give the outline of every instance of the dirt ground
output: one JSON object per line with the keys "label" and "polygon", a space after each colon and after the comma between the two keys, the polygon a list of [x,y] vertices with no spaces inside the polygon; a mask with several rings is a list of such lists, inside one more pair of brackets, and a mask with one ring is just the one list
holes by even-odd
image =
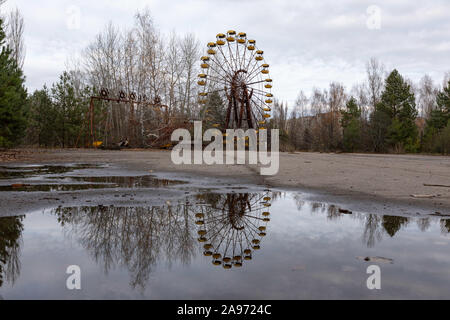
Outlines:
{"label": "dirt ground", "polygon": [[294,189],[315,194],[317,198],[345,203],[354,208],[356,203],[365,203],[364,210],[394,208],[424,208],[438,214],[450,214],[450,157],[417,155],[334,154],[318,153],[280,153],[280,170],[276,176],[260,176],[258,167],[247,165],[174,165],[170,158],[170,151],[127,150],[115,151],[89,150],[32,150],[28,149],[7,162],[8,166],[17,163],[107,163],[119,165],[125,168],[158,172],[176,172],[198,176],[230,179],[237,183],[247,183],[264,184],[271,187]]}

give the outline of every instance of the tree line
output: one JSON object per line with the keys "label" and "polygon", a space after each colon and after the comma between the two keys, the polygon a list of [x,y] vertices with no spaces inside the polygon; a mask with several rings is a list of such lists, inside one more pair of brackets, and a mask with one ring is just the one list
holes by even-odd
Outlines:
{"label": "tree line", "polygon": [[301,91],[290,113],[286,104],[279,101],[275,102],[273,119],[270,127],[281,129],[280,138],[285,150],[368,152],[416,153],[420,152],[450,154],[450,72],[446,75],[442,88],[436,87],[429,76],[425,75],[417,86],[403,76],[395,69],[386,75],[383,65],[373,57],[367,64],[367,79],[365,83],[355,85],[348,94],[343,85],[335,82],[331,83],[328,90],[315,89],[309,98]]}
{"label": "tree line", "polygon": [[[197,75],[199,71],[200,44],[194,35],[163,34],[155,27],[150,13],[146,11],[136,13],[134,26],[123,31],[111,23],[105,27],[60,76],[57,82],[28,94],[25,85],[25,78],[22,71],[25,49],[23,38],[24,23],[20,11],[16,10],[0,20],[0,148],[27,145],[46,147],[79,147],[88,146],[90,131],[86,118],[91,96],[100,94],[101,88],[107,88],[111,97],[128,96],[133,93],[138,101],[144,97],[151,102],[160,101],[167,106],[167,112],[171,117],[185,121],[202,116],[198,101]],[[366,152],[405,152],[450,153],[450,73],[448,73],[442,87],[436,86],[430,76],[425,75],[417,85],[404,77],[396,70],[386,73],[384,65],[374,58],[366,64],[367,79],[364,83],[356,84],[348,92],[342,83],[332,82],[327,89],[314,89],[309,97],[301,90],[293,106],[289,107],[279,100],[274,102],[273,115],[268,127],[280,129],[282,150]],[[147,136],[159,133],[148,130],[162,121],[162,115],[146,104],[129,105],[112,101],[95,101],[95,136],[102,140],[117,141],[132,134],[136,138],[135,145],[143,145]],[[224,110],[219,110],[224,104],[213,96],[210,104],[216,105],[213,123],[222,123]]]}

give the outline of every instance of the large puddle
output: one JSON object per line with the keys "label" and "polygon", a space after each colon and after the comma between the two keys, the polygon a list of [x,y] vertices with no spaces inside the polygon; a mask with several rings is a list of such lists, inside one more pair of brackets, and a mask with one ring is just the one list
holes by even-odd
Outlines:
{"label": "large puddle", "polygon": [[[317,299],[426,298],[450,298],[450,219],[446,217],[411,217],[376,214],[351,213],[336,206],[306,201],[297,193],[266,190],[257,192],[237,191],[229,193],[201,193],[159,206],[103,206],[55,207],[18,216],[0,218],[0,296],[5,299],[47,298],[52,299],[125,299],[133,298],[162,299]],[[79,266],[81,271],[81,290],[68,290],[66,269],[72,265]],[[367,268],[371,265],[378,265],[381,271],[381,290],[367,289]],[[88,183],[117,183],[104,177]]]}

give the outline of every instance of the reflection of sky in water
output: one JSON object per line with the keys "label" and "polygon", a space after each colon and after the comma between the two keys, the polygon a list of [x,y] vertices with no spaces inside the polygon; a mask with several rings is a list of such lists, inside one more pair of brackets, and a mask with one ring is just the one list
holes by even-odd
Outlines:
{"label": "reflection of sky in water", "polygon": [[[338,208],[305,202],[288,193],[273,196],[266,236],[261,241],[261,249],[252,253],[252,261],[244,261],[242,267],[225,270],[220,266],[213,266],[211,257],[203,256],[203,244],[197,241],[199,228],[194,217],[199,208],[186,210],[184,206],[154,209],[153,215],[143,211],[129,215],[119,211],[91,215],[77,211],[57,215],[49,210],[43,213],[32,213],[24,218],[19,252],[20,270],[13,285],[4,265],[4,282],[0,294],[4,299],[23,298],[56,298],[60,299],[83,298],[168,298],[172,299],[199,298],[259,299],[344,298],[450,298],[450,257],[449,253],[450,236],[438,217],[423,219],[356,214],[339,214]],[[82,291],[70,291],[65,288],[67,265],[80,265],[82,274]],[[366,268],[371,264],[380,265],[382,274],[382,290],[367,290],[366,285]],[[356,258],[368,256],[394,259],[393,264],[369,262]],[[218,207],[229,199],[216,197],[199,199]],[[115,234],[98,236],[99,229]],[[64,228],[58,221],[64,221]]]}

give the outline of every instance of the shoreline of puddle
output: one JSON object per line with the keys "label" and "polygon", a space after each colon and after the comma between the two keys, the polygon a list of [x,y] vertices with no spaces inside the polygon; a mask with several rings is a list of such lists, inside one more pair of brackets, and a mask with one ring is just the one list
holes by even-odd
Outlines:
{"label": "shoreline of puddle", "polygon": [[[445,219],[450,219],[450,212],[431,212],[426,208],[401,206],[394,203],[379,205],[357,200],[347,203],[346,199],[339,199],[335,197],[294,188],[273,188],[263,184],[247,184],[237,185],[235,181],[224,178],[216,178],[196,177],[189,174],[135,170],[130,170],[107,164],[68,163],[70,164],[0,165],[0,198],[2,205],[0,216],[15,216],[46,209],[54,209],[60,207],[108,206],[127,207],[144,207],[150,205],[164,205],[193,195],[207,192],[218,193],[261,192],[268,189],[274,191],[300,195],[306,201],[313,203],[322,203],[328,206],[336,206],[344,215],[352,213],[390,215],[410,217],[433,216]],[[11,195],[5,198],[5,194]],[[367,209],[372,206],[373,210]]]}

